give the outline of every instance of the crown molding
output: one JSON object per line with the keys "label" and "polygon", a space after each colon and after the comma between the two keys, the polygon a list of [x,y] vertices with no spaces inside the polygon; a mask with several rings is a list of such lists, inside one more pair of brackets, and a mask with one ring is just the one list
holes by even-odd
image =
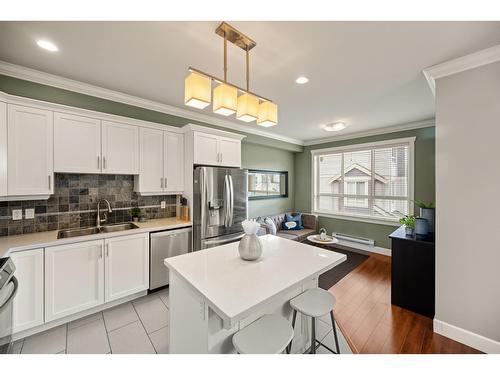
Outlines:
{"label": "crown molding", "polygon": [[497,45],[490,48],[486,49],[436,65],[424,69],[423,73],[429,85],[432,92],[435,97],[435,80],[444,77],[461,72],[496,62],[500,60],[500,45]]}
{"label": "crown molding", "polygon": [[111,90],[97,86],[51,74],[0,60],[0,74],[38,83],[108,100],[130,105],[184,118],[214,125],[229,129],[243,132],[302,146],[305,143],[301,140],[273,133],[271,133],[227,120],[205,114],[150,100],[145,99],[120,92]]}
{"label": "crown molding", "polygon": [[358,132],[342,135],[304,141],[304,146],[308,146],[321,144],[333,142],[365,137],[378,135],[403,131],[412,130],[422,128],[431,127],[435,126],[435,119],[430,119],[421,121],[402,124],[384,127],[372,130]]}

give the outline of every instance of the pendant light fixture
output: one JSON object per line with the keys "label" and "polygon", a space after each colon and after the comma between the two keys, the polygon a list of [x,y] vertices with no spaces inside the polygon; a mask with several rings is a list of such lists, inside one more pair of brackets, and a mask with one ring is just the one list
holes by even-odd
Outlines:
{"label": "pendant light fixture", "polygon": [[[185,83],[185,104],[200,109],[207,107],[211,102],[213,105],[213,112],[221,115],[228,116],[236,113],[236,118],[242,121],[247,122],[257,121],[258,125],[267,127],[272,126],[277,124],[277,105],[270,100],[249,91],[249,51],[257,45],[254,41],[230,25],[223,21],[216,30],[216,34],[224,38],[224,78],[221,79],[191,67],[188,69],[190,73],[186,78]],[[227,43],[228,41],[243,49],[246,54],[246,90],[227,81]],[[213,89],[213,104],[211,99],[212,93],[212,81],[218,85]]]}

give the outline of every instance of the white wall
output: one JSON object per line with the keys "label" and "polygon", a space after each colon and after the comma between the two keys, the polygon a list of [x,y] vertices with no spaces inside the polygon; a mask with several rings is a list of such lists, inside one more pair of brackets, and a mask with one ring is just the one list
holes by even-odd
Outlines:
{"label": "white wall", "polygon": [[491,64],[438,79],[436,83],[436,200],[437,204],[436,265],[436,302],[435,331],[487,352],[500,352],[500,62]]}

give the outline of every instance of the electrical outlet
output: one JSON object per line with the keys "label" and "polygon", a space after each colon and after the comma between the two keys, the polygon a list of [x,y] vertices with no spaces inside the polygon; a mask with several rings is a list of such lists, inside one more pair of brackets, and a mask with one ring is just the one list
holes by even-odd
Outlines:
{"label": "electrical outlet", "polygon": [[21,220],[22,218],[22,209],[15,209],[17,210],[12,210],[12,220]]}
{"label": "electrical outlet", "polygon": [[25,209],[25,219],[33,219],[34,217],[35,211],[32,207],[31,209]]}
{"label": "electrical outlet", "polygon": [[166,208],[166,201],[161,201],[161,207],[162,209]]}

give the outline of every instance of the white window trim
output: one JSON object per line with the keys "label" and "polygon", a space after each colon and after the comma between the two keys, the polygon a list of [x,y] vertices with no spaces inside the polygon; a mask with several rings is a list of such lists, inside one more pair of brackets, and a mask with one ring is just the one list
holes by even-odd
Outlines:
{"label": "white window trim", "polygon": [[[378,218],[371,216],[367,216],[347,214],[334,214],[315,210],[314,198],[315,174],[315,166],[314,161],[316,156],[338,152],[355,151],[361,151],[374,148],[374,147],[407,145],[409,149],[409,175],[408,198],[411,203],[414,199],[414,183],[415,159],[414,154],[416,137],[407,137],[374,142],[363,143],[352,145],[311,150],[311,193],[310,200],[312,213],[316,214],[320,216],[340,219],[354,221],[387,225],[394,226],[399,226],[398,219],[392,219]],[[409,215],[414,215],[414,205],[409,203]]]}

